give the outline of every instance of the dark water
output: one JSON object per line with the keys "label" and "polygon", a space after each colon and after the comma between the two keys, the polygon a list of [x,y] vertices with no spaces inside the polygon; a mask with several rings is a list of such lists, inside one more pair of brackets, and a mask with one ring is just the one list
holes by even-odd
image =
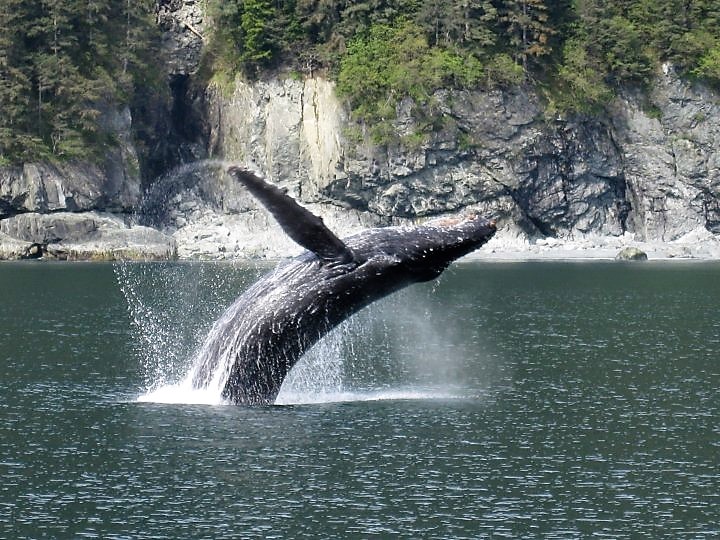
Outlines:
{"label": "dark water", "polygon": [[[0,538],[714,538],[720,536],[720,265],[711,263],[618,265],[606,263],[478,264],[457,265],[438,283],[416,287],[370,310],[335,336],[316,357],[330,356],[332,389],[351,401],[252,408],[136,402],[146,385],[163,372],[179,372],[219,309],[260,270],[229,266],[198,265],[130,266],[117,273],[107,265],[2,264],[0,268]],[[135,304],[129,313],[125,295]]]}

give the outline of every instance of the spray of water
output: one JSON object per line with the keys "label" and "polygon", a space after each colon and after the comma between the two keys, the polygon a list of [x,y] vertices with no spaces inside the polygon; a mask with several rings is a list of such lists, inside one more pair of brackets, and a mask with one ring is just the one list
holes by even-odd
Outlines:
{"label": "spray of water", "polygon": [[[414,399],[450,399],[467,396],[462,384],[461,359],[467,354],[455,329],[438,323],[443,317],[428,287],[407,290],[377,303],[344,322],[313,347],[290,372],[276,400],[277,405],[350,401]],[[213,331],[212,321],[220,317],[227,303],[266,269],[215,263],[156,263],[152,264],[122,263],[115,267],[118,282],[126,298],[133,325],[136,348],[144,383],[138,400],[163,403],[224,404],[221,392],[225,380],[212,381],[199,389],[192,382],[202,355],[202,345]],[[219,372],[212,377],[223,378]]]}
{"label": "spray of water", "polygon": [[209,331],[212,323],[224,310],[229,298],[235,298],[264,268],[244,266],[240,268],[228,263],[139,263],[123,262],[115,265],[114,269],[118,284],[126,299],[133,332],[135,351],[143,381],[142,400],[168,402],[219,403],[221,397],[194,388],[186,379],[193,366],[195,353]]}
{"label": "spray of water", "polygon": [[[289,374],[275,403],[279,404],[378,399],[409,399],[458,397],[456,391],[448,392],[456,357],[464,353],[456,346],[458,335],[437,324],[438,316],[428,304],[428,287],[421,287],[408,290],[374,305],[342,324],[312,348]],[[136,350],[144,380],[144,390],[138,400],[171,403],[221,404],[227,366],[221,366],[201,389],[194,384],[195,374],[203,359],[202,343],[212,342],[213,322],[219,317],[232,299],[257,277],[259,272],[225,265],[201,264],[144,264],[122,263],[115,267],[117,279],[126,298],[135,334]],[[156,216],[179,191],[201,189],[207,170],[225,168],[228,164],[222,161],[207,160],[182,166],[157,181],[153,193],[146,198],[145,215]]]}
{"label": "spray of water", "polygon": [[182,165],[175,168],[154,180],[144,194],[140,205],[139,214],[140,221],[146,224],[158,226],[167,224],[170,220],[169,213],[173,206],[171,202],[182,193],[200,198],[207,203],[221,208],[223,204],[222,197],[211,187],[226,178],[223,172],[231,163],[222,160],[206,159]]}

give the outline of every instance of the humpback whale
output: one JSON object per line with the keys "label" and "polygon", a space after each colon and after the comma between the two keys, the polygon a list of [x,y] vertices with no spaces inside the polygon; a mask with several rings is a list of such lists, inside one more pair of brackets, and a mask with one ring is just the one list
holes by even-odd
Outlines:
{"label": "humpback whale", "polygon": [[478,248],[490,239],[496,230],[495,222],[473,215],[461,218],[439,219],[414,227],[404,226],[369,229],[343,239],[338,238],[319,218],[300,205],[281,189],[243,168],[231,166],[226,171],[238,181],[269,211],[288,235],[306,251],[267,274],[243,292],[215,323],[199,352],[192,375],[193,386],[200,388],[218,388],[226,400],[238,404],[269,404],[274,401],[288,372],[309,348],[333,328],[365,306],[411,284],[435,279],[456,259]]}

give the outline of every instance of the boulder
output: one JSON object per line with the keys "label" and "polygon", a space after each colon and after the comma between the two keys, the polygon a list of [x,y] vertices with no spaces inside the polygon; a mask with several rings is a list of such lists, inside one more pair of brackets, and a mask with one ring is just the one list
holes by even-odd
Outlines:
{"label": "boulder", "polygon": [[0,231],[0,260],[15,260],[28,258],[28,255],[33,245],[32,243],[16,239]]}
{"label": "boulder", "polygon": [[174,239],[154,229],[126,222],[118,216],[96,212],[74,213],[60,212],[51,214],[26,213],[0,221],[0,258],[9,259],[45,257],[66,260],[117,260],[121,259],[144,260],[166,260],[176,258],[177,248]]}
{"label": "boulder", "polygon": [[648,260],[648,256],[645,252],[635,247],[626,247],[617,254],[615,258],[616,260],[633,261],[644,261]]}

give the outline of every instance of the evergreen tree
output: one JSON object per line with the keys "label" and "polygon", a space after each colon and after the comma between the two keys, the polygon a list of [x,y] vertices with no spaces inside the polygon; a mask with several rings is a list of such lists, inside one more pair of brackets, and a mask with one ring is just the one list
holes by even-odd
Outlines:
{"label": "evergreen tree", "polygon": [[550,25],[550,17],[547,6],[543,0],[502,0],[500,11],[500,20],[504,23],[510,48],[516,61],[523,66],[524,70],[528,71],[530,61],[548,55],[551,51],[550,39],[555,30]]}
{"label": "evergreen tree", "polygon": [[41,142],[35,138],[31,130],[32,122],[29,104],[32,99],[32,83],[30,77],[31,70],[26,43],[26,21],[30,19],[31,6],[22,0],[1,0],[0,5],[0,19],[5,22],[0,26],[0,105],[2,109],[0,116],[0,162],[8,160],[15,156],[30,154],[37,148],[41,146]]}
{"label": "evergreen tree", "polygon": [[489,0],[429,0],[419,9],[416,18],[421,27],[425,28],[431,45],[446,46],[456,48],[461,48],[481,54],[486,50],[494,45],[496,41],[495,26],[497,22],[497,10]]}
{"label": "evergreen tree", "polygon": [[454,11],[456,15],[455,20],[455,28],[461,44],[467,49],[487,49],[494,46],[498,40],[496,30],[498,19],[498,11],[489,0],[464,0],[457,3]]}
{"label": "evergreen tree", "polygon": [[0,0],[0,12],[4,23],[0,29],[0,98],[4,113],[0,121],[0,157],[5,160],[34,159],[48,154],[60,158],[101,153],[106,139],[98,123],[102,106],[130,102],[134,91],[134,79],[151,70],[145,68],[149,62],[157,62],[147,51],[153,31],[151,16],[152,0],[42,0],[35,2]]}
{"label": "evergreen tree", "polygon": [[244,38],[240,60],[251,69],[255,69],[269,62],[273,55],[273,40],[278,37],[269,31],[277,14],[271,3],[267,0],[244,0],[240,23]]}

